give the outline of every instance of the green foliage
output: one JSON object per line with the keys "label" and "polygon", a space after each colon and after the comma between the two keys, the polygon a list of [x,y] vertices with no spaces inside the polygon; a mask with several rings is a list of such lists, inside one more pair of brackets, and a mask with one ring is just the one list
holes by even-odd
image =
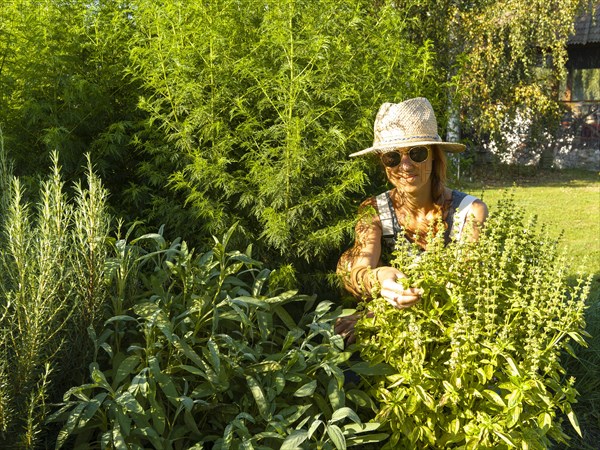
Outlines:
{"label": "green foliage", "polygon": [[23,181],[35,188],[35,177],[44,172],[54,151],[60,151],[65,180],[76,180],[83,176],[86,154],[91,154],[96,165],[95,169],[113,193],[113,204],[120,204],[120,195],[131,175],[137,159],[129,144],[140,116],[136,109],[137,97],[136,88],[124,74],[128,59],[127,38],[131,34],[132,22],[123,2],[101,0],[92,2],[85,0],[56,1],[52,0],[14,0],[3,3],[0,12],[0,107],[2,111],[1,123],[16,171]]}
{"label": "green foliage", "polygon": [[[351,354],[344,351],[343,339],[332,331],[336,315],[330,302],[324,301],[314,306],[315,298],[279,289],[269,281],[270,271],[252,258],[250,247],[244,252],[227,250],[233,228],[209,252],[196,256],[183,241],[166,242],[161,232],[145,235],[132,241],[120,240],[115,243],[118,254],[111,264],[116,290],[115,311],[95,338],[97,357],[91,368],[91,383],[72,388],[65,394],[64,405],[54,416],[64,423],[56,445],[72,448],[147,448],[165,449],[202,448],[207,445],[214,449],[262,448],[309,448],[340,449],[385,439],[388,435],[374,432],[379,424],[363,421],[357,412],[360,408],[368,414],[372,406],[368,397],[356,389],[345,390],[343,366]],[[131,300],[122,295],[124,286],[142,280]],[[297,303],[304,312],[297,322],[287,310]],[[67,440],[74,434],[74,442]]]}
{"label": "green foliage", "polygon": [[[147,212],[151,220],[158,217],[179,235],[194,233],[200,244],[239,220],[239,238],[252,238],[256,244],[255,253],[274,266],[292,263],[301,275],[313,269],[341,248],[351,233],[353,222],[347,218],[369,184],[381,183],[363,160],[348,161],[347,154],[372,140],[372,120],[381,102],[438,92],[435,80],[428,78],[435,55],[432,45],[414,46],[405,39],[406,20],[401,11],[390,6],[376,6],[370,1],[251,1],[216,0],[189,4],[178,2],[161,3],[140,1],[136,11],[139,27],[132,41],[132,73],[142,85],[144,94],[140,104],[149,117],[143,148],[149,162],[142,166],[143,179],[155,181],[157,189],[169,184],[170,191],[161,192],[143,185],[136,191],[151,197],[152,209]],[[177,204],[185,201],[187,211],[173,206],[173,195]]]}
{"label": "green foliage", "polygon": [[500,201],[478,241],[444,246],[442,235],[430,235],[428,251],[417,255],[414,248],[400,246],[393,263],[408,276],[405,284],[424,288],[423,301],[416,307],[404,310],[393,308],[380,298],[366,305],[372,315],[363,317],[357,325],[357,337],[362,357],[373,362],[385,362],[393,368],[395,374],[374,380],[371,392],[381,405],[377,417],[393,433],[386,448],[547,448],[551,441],[563,441],[566,437],[562,429],[562,420],[565,415],[579,434],[579,427],[571,405],[576,402],[577,393],[573,386],[575,380],[565,372],[560,359],[562,350],[572,354],[571,341],[585,346],[584,315],[585,301],[589,291],[589,280],[580,279],[573,287],[567,283],[568,267],[565,257],[559,254],[556,242],[544,230],[536,231],[536,218],[524,221],[524,211],[516,207],[512,199],[508,197]]}
{"label": "green foliage", "polygon": [[559,110],[556,91],[556,82],[565,76],[566,48],[567,39],[573,30],[576,15],[588,4],[587,0],[535,0],[531,1],[509,0],[488,1],[483,0],[452,8],[449,24],[452,28],[460,50],[455,61],[457,69],[454,75],[457,88],[456,94],[463,105],[467,107],[475,129],[481,132],[497,131],[507,116],[512,117],[517,111],[530,110],[534,117],[551,118],[557,123]]}
{"label": "green foliage", "polygon": [[63,392],[77,374],[78,366],[89,347],[83,344],[87,328],[97,316],[106,298],[104,267],[109,218],[106,212],[106,194],[88,163],[87,187],[76,185],[74,200],[69,202],[59,169],[57,154],[53,155],[53,173],[40,183],[39,200],[32,204],[24,200],[25,192],[19,179],[12,177],[2,150],[0,160],[0,183],[3,187],[0,217],[0,357],[0,433],[6,447],[35,449],[44,433],[44,421],[56,391]]}
{"label": "green foliage", "polygon": [[[19,175],[34,176],[47,166],[50,151],[60,150],[66,179],[78,179],[86,152],[90,152],[103,179],[112,193],[111,204],[127,222],[142,218],[152,230],[164,224],[171,234],[184,236],[197,248],[210,248],[211,236],[223,234],[233,222],[239,222],[238,243],[254,240],[256,255],[274,267],[292,265],[305,292],[312,291],[316,273],[328,271],[352,234],[351,214],[365,194],[381,190],[384,181],[364,159],[348,161],[347,154],[370,144],[373,119],[381,103],[422,95],[432,99],[443,135],[449,105],[464,112],[474,137],[502,122],[517,105],[527,105],[535,118],[539,111],[557,112],[549,90],[564,64],[564,43],[581,0],[528,2],[507,0],[461,2],[430,0],[381,1],[363,0],[218,0],[202,1],[98,0],[15,0],[4,5],[0,13],[0,100],[3,126]],[[539,62],[549,70],[549,78],[533,67]]]}

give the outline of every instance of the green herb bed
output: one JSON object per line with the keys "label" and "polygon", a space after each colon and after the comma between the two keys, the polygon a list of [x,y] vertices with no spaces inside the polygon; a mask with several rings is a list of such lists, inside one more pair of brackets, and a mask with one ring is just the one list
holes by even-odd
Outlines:
{"label": "green herb bed", "polygon": [[600,438],[600,357],[600,175],[596,172],[572,170],[536,171],[532,169],[498,167],[466,177],[454,184],[465,191],[481,196],[490,206],[492,210],[507,188],[512,190],[517,205],[527,208],[529,214],[537,216],[540,224],[545,224],[550,235],[562,234],[561,246],[573,262],[573,266],[593,275],[586,316],[586,330],[592,337],[587,339],[588,348],[576,346],[577,359],[569,357],[566,363],[567,371],[576,378],[575,388],[580,392],[579,402],[573,406],[581,425],[583,440],[573,433],[571,445],[575,448],[592,450],[597,448],[597,443]]}

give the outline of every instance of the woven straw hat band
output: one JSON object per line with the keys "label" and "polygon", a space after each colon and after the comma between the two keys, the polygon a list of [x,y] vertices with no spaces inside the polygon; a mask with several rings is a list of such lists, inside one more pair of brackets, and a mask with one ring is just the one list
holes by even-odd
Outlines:
{"label": "woven straw hat band", "polygon": [[444,150],[451,152],[464,152],[465,146],[461,144],[443,142],[438,133],[437,121],[432,106],[427,99],[420,97],[397,103],[384,103],[380,108],[375,119],[374,128],[374,139],[372,147],[349,155],[356,156],[376,152],[384,152],[408,146],[433,144],[438,145]]}

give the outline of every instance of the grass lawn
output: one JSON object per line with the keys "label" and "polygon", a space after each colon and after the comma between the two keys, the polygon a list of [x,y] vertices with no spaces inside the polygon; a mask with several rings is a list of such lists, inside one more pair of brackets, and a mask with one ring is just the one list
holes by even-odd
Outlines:
{"label": "grass lawn", "polygon": [[[580,450],[597,450],[600,440],[600,173],[585,171],[536,171],[526,168],[499,168],[473,175],[470,179],[457,182],[451,185],[482,198],[492,211],[508,188],[513,190],[516,204],[525,208],[530,214],[538,216],[538,223],[545,225],[552,236],[557,236],[563,232],[562,247],[573,260],[574,276],[578,268],[593,276],[592,289],[588,302],[589,307],[586,313],[586,330],[593,336],[587,339],[588,348],[576,346],[576,359],[566,354],[564,365],[568,374],[576,377],[575,386],[580,393],[579,402],[573,406],[583,433],[583,438],[579,437],[565,420],[564,430],[572,437],[571,447]],[[556,446],[555,450],[563,450],[564,446]]]}

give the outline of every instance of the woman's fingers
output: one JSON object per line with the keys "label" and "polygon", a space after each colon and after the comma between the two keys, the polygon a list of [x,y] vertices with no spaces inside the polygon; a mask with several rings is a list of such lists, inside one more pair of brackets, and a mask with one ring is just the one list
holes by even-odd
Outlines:
{"label": "woman's fingers", "polygon": [[358,314],[354,314],[346,317],[342,317],[337,319],[334,326],[335,332],[344,338],[349,345],[355,341],[354,331],[354,327],[358,319],[359,315]]}
{"label": "woman's fingers", "polygon": [[404,308],[412,306],[419,302],[423,293],[422,289],[416,288],[402,289],[400,286],[400,289],[381,288],[381,296],[387,301],[394,306],[400,308]]}

